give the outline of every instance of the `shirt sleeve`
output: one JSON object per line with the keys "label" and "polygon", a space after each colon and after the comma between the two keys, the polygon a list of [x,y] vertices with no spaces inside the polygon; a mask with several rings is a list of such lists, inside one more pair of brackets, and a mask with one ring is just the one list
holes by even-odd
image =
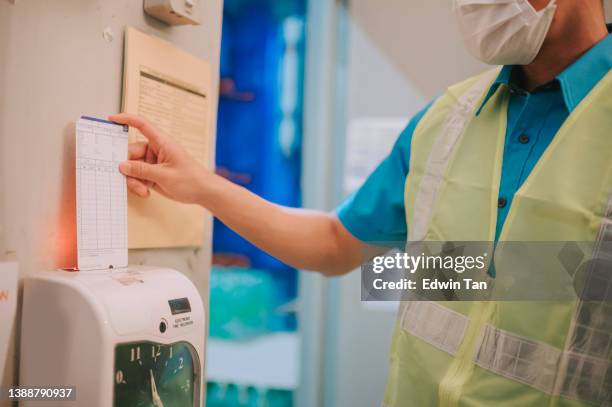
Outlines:
{"label": "shirt sleeve", "polygon": [[337,216],[346,229],[354,236],[361,241],[373,244],[395,245],[400,242],[404,243],[407,239],[407,229],[404,202],[404,192],[406,179],[409,169],[412,137],[416,128],[433,103],[432,101],[422,110],[415,115],[400,135],[389,155],[382,162],[359,189],[347,198],[336,210]]}

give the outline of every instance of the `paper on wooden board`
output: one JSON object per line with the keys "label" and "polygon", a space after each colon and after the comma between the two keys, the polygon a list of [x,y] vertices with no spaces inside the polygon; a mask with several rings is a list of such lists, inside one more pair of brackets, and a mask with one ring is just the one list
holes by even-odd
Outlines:
{"label": "paper on wooden board", "polygon": [[[210,166],[211,103],[210,99],[211,73],[209,64],[163,40],[150,36],[130,27],[126,30],[123,99],[123,111],[144,116],[163,132],[177,140],[185,148],[202,164]],[[205,211],[199,206],[176,203],[153,191],[149,198],[143,199],[130,194],[128,201],[128,212],[129,248],[196,247],[203,243],[205,224]],[[130,142],[145,138],[136,130],[130,128]]]}

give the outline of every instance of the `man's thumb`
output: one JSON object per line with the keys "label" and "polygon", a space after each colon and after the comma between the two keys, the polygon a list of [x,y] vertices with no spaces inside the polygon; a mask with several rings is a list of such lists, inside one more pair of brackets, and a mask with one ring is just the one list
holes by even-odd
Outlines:
{"label": "man's thumb", "polygon": [[119,167],[120,172],[126,176],[146,181],[150,181],[155,182],[159,181],[160,175],[160,171],[157,165],[151,164],[141,161],[125,161],[120,164]]}

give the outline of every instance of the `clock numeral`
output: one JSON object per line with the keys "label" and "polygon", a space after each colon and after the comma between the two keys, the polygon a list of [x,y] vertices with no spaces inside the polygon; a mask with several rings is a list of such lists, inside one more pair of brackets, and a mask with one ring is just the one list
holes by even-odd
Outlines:
{"label": "clock numeral", "polygon": [[153,345],[152,348],[152,358],[156,360],[157,360],[158,357],[161,356],[161,345]]}
{"label": "clock numeral", "polygon": [[183,369],[184,365],[184,359],[185,358],[181,357],[179,359],[179,364],[178,368],[179,370]]}
{"label": "clock numeral", "polygon": [[124,374],[122,370],[118,370],[116,373],[115,378],[116,383],[119,384],[125,384],[126,382],[124,378]]}
{"label": "clock numeral", "polygon": [[169,353],[169,359],[172,359],[173,355],[173,348],[174,347],[170,346]]}
{"label": "clock numeral", "polygon": [[140,348],[139,346],[135,348],[131,348],[130,353],[130,361],[133,362],[141,359]]}

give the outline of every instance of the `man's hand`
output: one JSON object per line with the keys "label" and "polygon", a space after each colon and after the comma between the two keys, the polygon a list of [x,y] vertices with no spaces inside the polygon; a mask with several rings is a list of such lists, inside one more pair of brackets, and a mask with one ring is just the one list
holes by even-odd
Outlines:
{"label": "man's hand", "polygon": [[108,117],[111,121],[137,128],[145,136],[148,141],[129,144],[128,161],[122,163],[118,169],[127,177],[127,185],[130,191],[141,197],[148,197],[151,188],[169,198],[184,203],[201,203],[206,179],[215,175],[208,171],[193,158],[177,143],[169,137],[161,133],[146,120],[138,116],[127,114],[119,114]]}

